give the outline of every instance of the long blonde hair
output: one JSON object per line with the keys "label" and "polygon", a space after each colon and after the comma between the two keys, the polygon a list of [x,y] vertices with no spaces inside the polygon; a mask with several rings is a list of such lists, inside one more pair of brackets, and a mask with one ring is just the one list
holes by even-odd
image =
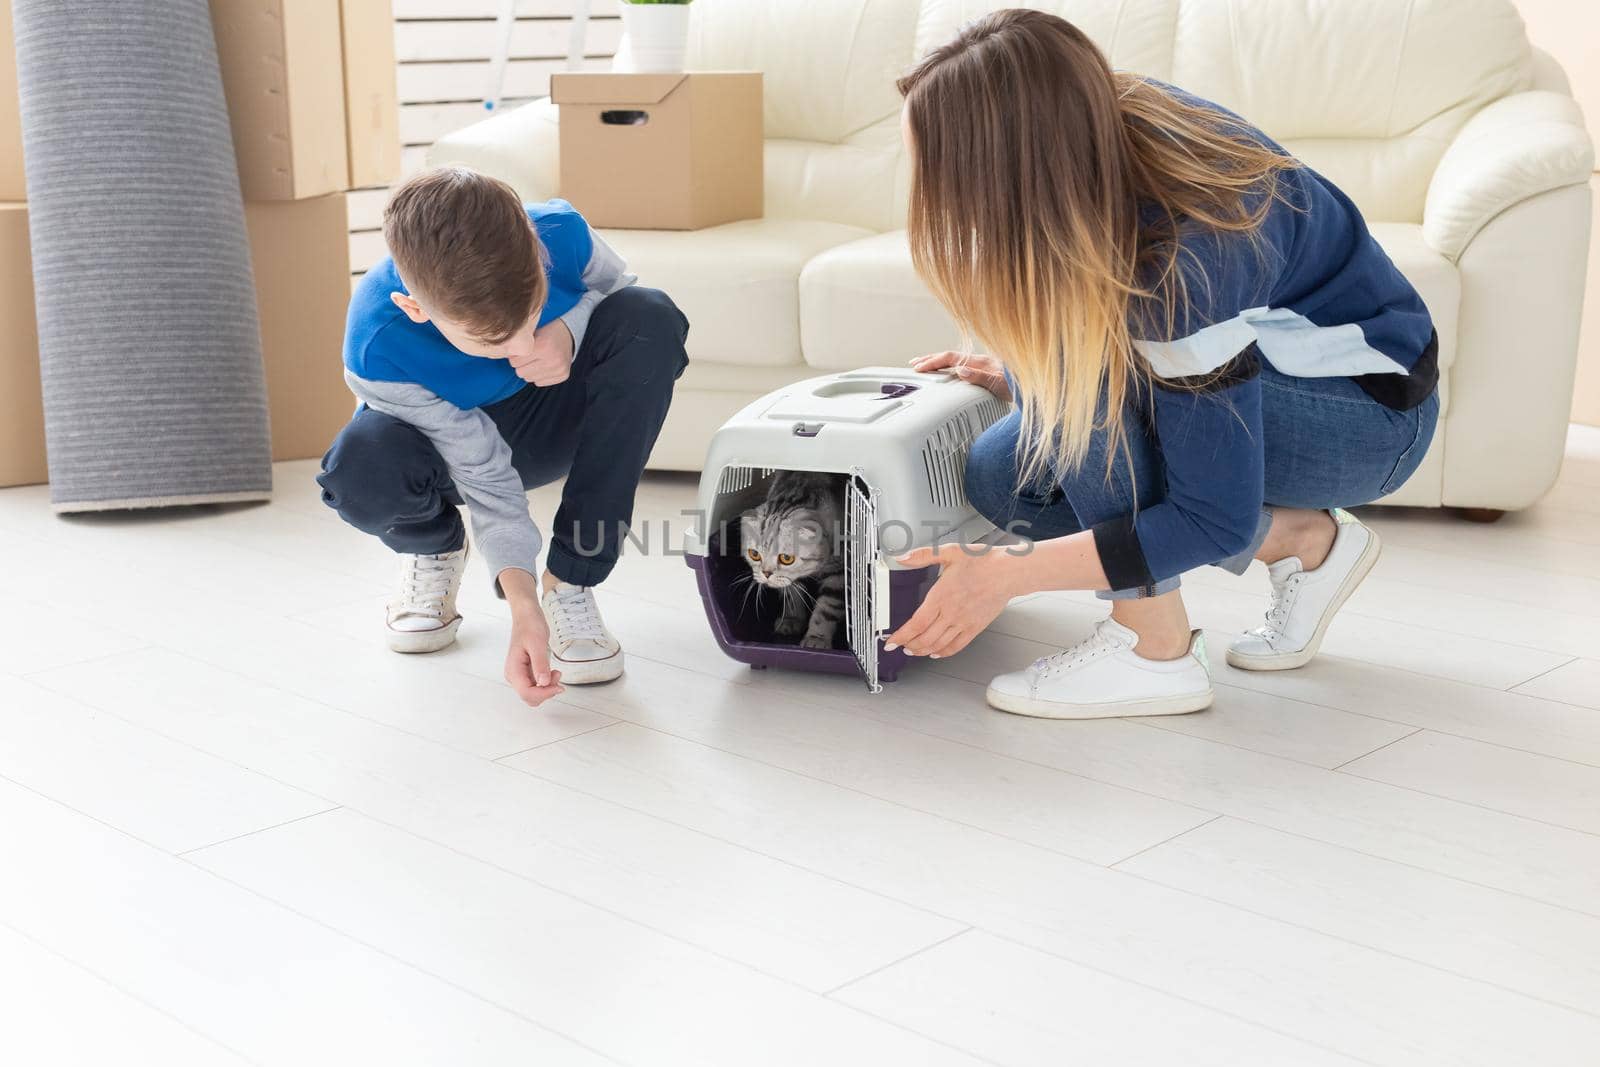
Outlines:
{"label": "long blonde hair", "polygon": [[1123,413],[1130,390],[1141,390],[1152,373],[1134,353],[1131,317],[1166,340],[1189,299],[1178,226],[1197,226],[1255,235],[1279,193],[1278,176],[1296,164],[1217,112],[1193,104],[1138,76],[1113,71],[1099,49],[1070,22],[1038,10],[1003,10],[970,23],[900,80],[914,153],[908,235],[915,267],[965,332],[1001,358],[1025,398],[1020,452],[1025,483],[1081,466],[1095,431],[1109,432],[1108,465],[1125,444]]}

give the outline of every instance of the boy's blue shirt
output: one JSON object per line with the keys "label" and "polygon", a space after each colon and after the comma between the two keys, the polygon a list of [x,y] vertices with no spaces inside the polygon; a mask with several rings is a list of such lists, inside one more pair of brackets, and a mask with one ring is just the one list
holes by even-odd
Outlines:
{"label": "boy's blue shirt", "polygon": [[[432,323],[415,323],[389,298],[392,292],[407,292],[391,258],[386,258],[365,275],[354,292],[348,314],[343,358],[346,369],[357,377],[376,382],[404,382],[417,384],[462,409],[472,409],[507,399],[526,385],[506,360],[470,356],[453,347]],[[594,253],[593,237],[587,222],[567,201],[557,199],[525,206],[543,247],[550,294],[538,320],[541,327],[572,310],[587,290],[582,276]]]}

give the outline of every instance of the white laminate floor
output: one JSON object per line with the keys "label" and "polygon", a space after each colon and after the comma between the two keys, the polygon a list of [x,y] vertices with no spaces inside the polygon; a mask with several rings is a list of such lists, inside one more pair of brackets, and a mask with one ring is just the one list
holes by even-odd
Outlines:
{"label": "white laminate floor", "polygon": [[[747,670],[717,651],[681,557],[630,554],[600,597],[630,659],[626,678],[530,711],[499,681],[508,618],[476,568],[464,593],[459,647],[427,658],[390,655],[377,637],[394,561],[319,504],[312,463],[280,464],[271,505],[58,519],[43,487],[0,491],[0,531],[10,552],[0,633],[0,1063],[18,1067],[147,1064],[411,1065],[1155,1065],[1589,1065],[1600,1063],[1600,430],[1573,429],[1561,483],[1540,506],[1485,528],[1439,512],[1369,510],[1387,551],[1308,669],[1277,675],[1231,671],[1220,652],[1265,606],[1265,575],[1194,574],[1186,586],[1192,618],[1209,631],[1220,689],[1212,711],[1151,721],[1041,722],[986,711],[986,679],[1085,634],[1102,609],[1090,596],[1045,594],[1018,602],[962,656],[918,665],[876,697],[848,678]],[[640,492],[640,517],[681,530],[694,479],[652,474]],[[533,492],[535,514],[548,521],[556,491]]]}

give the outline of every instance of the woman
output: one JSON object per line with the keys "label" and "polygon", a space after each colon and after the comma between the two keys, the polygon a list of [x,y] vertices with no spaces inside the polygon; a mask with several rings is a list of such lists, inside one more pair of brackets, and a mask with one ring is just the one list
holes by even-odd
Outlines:
{"label": "woman", "polygon": [[909,231],[915,266],[962,327],[998,356],[933,355],[913,362],[925,372],[949,368],[1019,406],[975,443],[967,468],[967,495],[994,522],[1031,538],[1029,549],[986,553],[955,545],[913,553],[906,562],[944,566],[925,604],[888,642],[919,656],[958,652],[1016,596],[1052,589],[1095,589],[1112,602],[1110,615],[1084,643],[991,682],[988,702],[1004,711],[1059,718],[1185,713],[1208,707],[1213,697],[1200,632],[1191,631],[1178,587],[1180,573],[1208,563],[1242,574],[1253,557],[1268,563],[1273,595],[1264,625],[1233,642],[1227,660],[1245,670],[1300,667],[1314,655],[1331,617],[1376,561],[1376,534],[1339,509],[1371,501],[1399,487],[1421,463],[1437,423],[1437,342],[1426,307],[1369,233],[1353,202],[1237,116],[1166,85],[1110,69],[1101,52],[1069,22],[1038,11],[1010,10],[975,21],[901,80],[913,176]]}

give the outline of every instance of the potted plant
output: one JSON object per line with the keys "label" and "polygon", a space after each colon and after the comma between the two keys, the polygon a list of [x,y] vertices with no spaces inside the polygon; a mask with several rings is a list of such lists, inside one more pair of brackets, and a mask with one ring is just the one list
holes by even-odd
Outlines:
{"label": "potted plant", "polygon": [[621,6],[624,36],[614,63],[614,70],[640,73],[679,72],[684,69],[687,46],[690,0],[624,0]]}

